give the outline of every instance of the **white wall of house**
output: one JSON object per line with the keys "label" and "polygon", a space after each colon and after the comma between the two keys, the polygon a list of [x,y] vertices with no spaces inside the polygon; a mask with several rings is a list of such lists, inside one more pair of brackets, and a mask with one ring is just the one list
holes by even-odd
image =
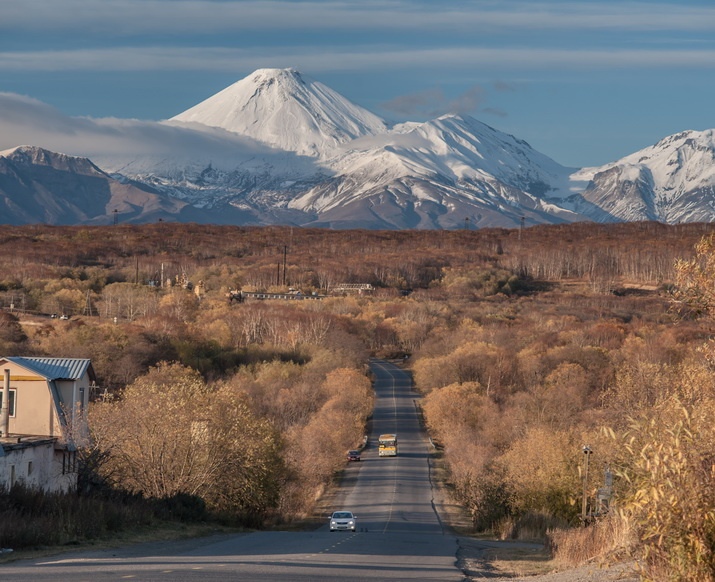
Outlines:
{"label": "white wall of house", "polygon": [[55,439],[38,442],[18,443],[9,444],[3,440],[3,448],[4,454],[0,455],[0,487],[6,491],[16,483],[22,483],[32,488],[39,488],[52,492],[64,492],[75,491],[77,486],[77,452],[62,450],[55,450]]}

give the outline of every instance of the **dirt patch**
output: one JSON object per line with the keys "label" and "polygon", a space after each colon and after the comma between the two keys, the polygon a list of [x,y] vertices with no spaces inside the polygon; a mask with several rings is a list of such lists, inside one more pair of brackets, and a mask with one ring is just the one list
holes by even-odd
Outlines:
{"label": "dirt patch", "polygon": [[544,548],[542,544],[523,542],[512,542],[493,540],[481,540],[459,536],[457,554],[458,566],[464,573],[467,580],[478,580],[486,578],[497,579],[512,579],[518,576],[532,576],[553,571],[551,556]]}
{"label": "dirt patch", "polygon": [[467,581],[491,580],[497,582],[637,582],[639,578],[635,571],[635,564],[631,562],[623,562],[615,564],[606,564],[597,562],[589,563],[573,568],[560,567],[550,556],[541,544],[522,542],[483,540],[460,537],[458,541],[459,548],[457,554],[458,566],[463,572]]}

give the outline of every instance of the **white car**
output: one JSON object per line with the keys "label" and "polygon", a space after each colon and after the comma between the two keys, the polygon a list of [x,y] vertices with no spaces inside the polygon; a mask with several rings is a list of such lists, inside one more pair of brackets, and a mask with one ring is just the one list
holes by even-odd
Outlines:
{"label": "white car", "polygon": [[355,532],[357,522],[356,517],[351,511],[337,511],[332,514],[329,524],[330,524],[330,532],[341,530],[345,530]]}

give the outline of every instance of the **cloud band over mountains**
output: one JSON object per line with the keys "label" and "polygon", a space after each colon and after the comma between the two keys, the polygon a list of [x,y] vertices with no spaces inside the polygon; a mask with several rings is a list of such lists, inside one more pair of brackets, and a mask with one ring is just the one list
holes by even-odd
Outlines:
{"label": "cloud band over mountains", "polygon": [[165,157],[179,163],[191,160],[200,163],[210,162],[219,167],[233,168],[244,160],[260,155],[263,159],[279,155],[286,164],[286,152],[277,152],[247,137],[210,127],[197,125],[112,118],[96,119],[67,116],[56,109],[35,99],[10,93],[0,93],[0,151],[23,145],[31,145],[66,154],[87,157],[98,163],[105,156],[131,160],[146,156],[154,158]]}

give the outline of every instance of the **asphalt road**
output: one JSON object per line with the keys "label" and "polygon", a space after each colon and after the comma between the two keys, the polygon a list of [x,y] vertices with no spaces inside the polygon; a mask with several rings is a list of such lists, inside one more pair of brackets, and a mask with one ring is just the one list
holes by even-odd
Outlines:
{"label": "asphalt road", "polygon": [[[409,376],[394,365],[381,360],[373,360],[371,367],[376,377],[376,404],[372,422],[373,430],[361,460],[347,468],[342,490],[338,496],[341,506],[334,509],[352,510],[358,517],[358,532],[329,532],[328,524],[312,532],[263,532],[198,540],[65,555],[49,559],[11,563],[0,567],[1,581],[66,582],[132,580],[177,582],[202,580],[299,581],[399,581],[403,580],[460,581],[464,575],[455,567],[456,538],[444,534],[439,518],[433,509],[428,460],[428,443],[419,423]],[[381,433],[397,433],[400,454],[394,458],[377,456],[377,438]]]}

